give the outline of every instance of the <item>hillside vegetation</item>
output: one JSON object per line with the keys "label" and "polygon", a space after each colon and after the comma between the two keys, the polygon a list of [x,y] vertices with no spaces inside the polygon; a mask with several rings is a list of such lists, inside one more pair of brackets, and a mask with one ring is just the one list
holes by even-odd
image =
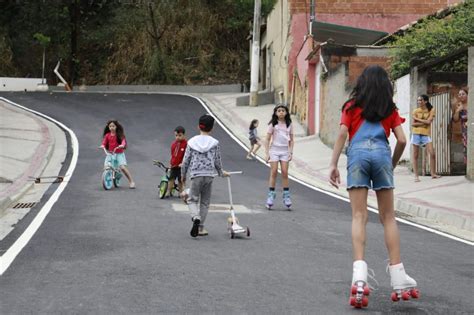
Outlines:
{"label": "hillside vegetation", "polygon": [[[0,3],[0,38],[0,76],[41,77],[43,46],[35,40],[35,34],[41,34],[51,39],[46,48],[46,77],[50,83],[58,82],[52,71],[57,62],[61,59],[61,71],[69,82],[76,84],[189,84],[246,83],[249,79],[249,42],[247,38],[251,30],[254,6],[254,0],[128,0],[85,0],[37,1],[19,0]],[[262,0],[262,14],[268,14],[276,0]]]}

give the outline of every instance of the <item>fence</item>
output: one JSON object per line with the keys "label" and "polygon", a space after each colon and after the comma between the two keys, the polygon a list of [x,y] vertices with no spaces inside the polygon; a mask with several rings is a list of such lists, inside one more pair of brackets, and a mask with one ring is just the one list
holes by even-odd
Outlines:
{"label": "fence", "polygon": [[[436,170],[439,175],[450,175],[451,171],[451,167],[450,140],[448,136],[448,129],[452,114],[451,110],[450,93],[446,93],[442,93],[431,95],[429,99],[430,103],[432,104],[435,111],[435,116],[431,126],[432,139],[436,157]],[[422,164],[424,167],[422,169],[423,175],[430,174],[429,167],[429,159],[426,154],[426,150],[423,150],[423,159]]]}

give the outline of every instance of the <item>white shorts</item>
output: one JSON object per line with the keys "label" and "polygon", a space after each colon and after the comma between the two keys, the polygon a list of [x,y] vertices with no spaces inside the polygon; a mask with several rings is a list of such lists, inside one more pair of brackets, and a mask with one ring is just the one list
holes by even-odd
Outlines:
{"label": "white shorts", "polygon": [[274,162],[283,161],[288,162],[290,157],[290,155],[288,147],[271,147],[269,151],[269,158],[270,156],[269,162]]}

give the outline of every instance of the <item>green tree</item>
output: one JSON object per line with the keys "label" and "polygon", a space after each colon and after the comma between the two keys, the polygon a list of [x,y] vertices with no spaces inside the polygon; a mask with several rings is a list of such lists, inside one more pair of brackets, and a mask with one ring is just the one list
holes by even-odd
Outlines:
{"label": "green tree", "polygon": [[[456,50],[465,47],[474,45],[474,0],[467,0],[464,4],[455,9],[450,15],[440,19],[433,17],[427,19],[422,22],[417,24],[405,34],[396,37],[394,41],[387,45],[395,46],[391,53],[392,59],[391,73],[393,78],[397,78],[409,73],[411,67],[418,65],[435,58],[443,57]],[[461,59],[441,66],[438,70],[447,71],[467,71],[467,58],[461,58]]]}

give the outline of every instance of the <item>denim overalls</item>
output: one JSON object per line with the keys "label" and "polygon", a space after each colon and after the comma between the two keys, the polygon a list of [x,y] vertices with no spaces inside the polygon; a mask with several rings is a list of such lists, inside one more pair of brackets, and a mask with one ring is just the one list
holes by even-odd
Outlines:
{"label": "denim overalls", "polygon": [[347,189],[364,187],[370,189],[376,190],[385,189],[394,189],[393,171],[391,151],[384,129],[381,122],[370,122],[365,120],[351,140],[347,152],[348,161],[347,164]]}

